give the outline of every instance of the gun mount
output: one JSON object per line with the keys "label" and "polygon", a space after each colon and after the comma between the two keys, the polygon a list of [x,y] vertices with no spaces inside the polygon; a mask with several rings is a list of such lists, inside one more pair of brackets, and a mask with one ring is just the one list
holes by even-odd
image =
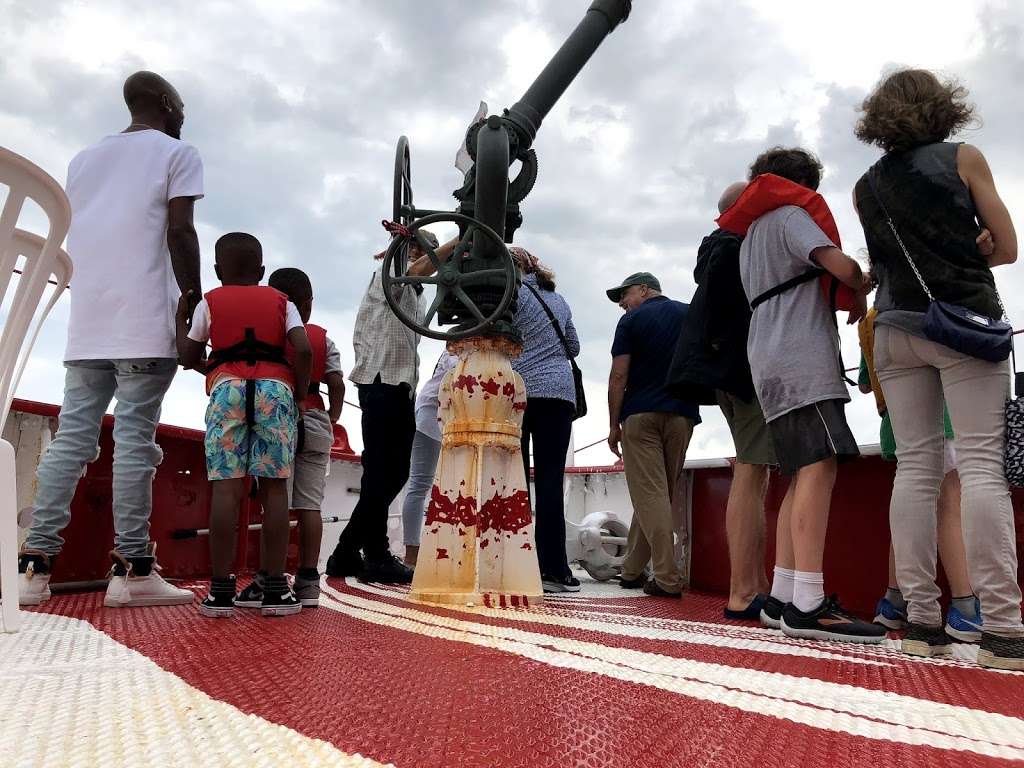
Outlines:
{"label": "gun mount", "polygon": [[[490,115],[469,126],[464,143],[473,164],[465,175],[464,185],[453,193],[459,204],[454,212],[417,209],[413,201],[409,141],[403,136],[398,141],[394,173],[393,220],[405,226],[438,268],[437,275],[426,279],[407,276],[409,237],[396,237],[389,246],[381,272],[385,297],[398,318],[414,331],[432,338],[454,340],[477,336],[501,336],[518,339],[512,320],[519,275],[506,245],[523,222],[520,206],[537,182],[538,160],[532,145],[543,120],[609,33],[629,16],[632,0],[594,0],[579,24],[519,101],[499,115]],[[438,289],[422,322],[401,311],[392,291],[407,284],[435,285]],[[421,227],[440,222],[452,222],[459,226],[459,242],[448,262],[443,264],[427,240],[418,232]],[[518,160],[522,166],[513,180],[508,177],[511,165]],[[429,327],[436,317],[439,326],[454,325],[452,330],[440,330]]]}

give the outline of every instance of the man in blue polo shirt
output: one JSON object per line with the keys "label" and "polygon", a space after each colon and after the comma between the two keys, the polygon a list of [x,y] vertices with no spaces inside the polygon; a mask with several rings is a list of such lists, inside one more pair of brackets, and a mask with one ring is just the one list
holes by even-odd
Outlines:
{"label": "man in blue polo shirt", "polygon": [[[651,273],[643,272],[628,276],[621,284],[605,293],[627,313],[618,322],[612,349],[613,358],[608,392],[610,433],[607,441],[612,451],[624,461],[626,480],[634,511],[629,533],[621,578],[623,588],[643,587],[645,594],[662,597],[680,597],[683,581],[674,553],[672,502],[678,476],[694,428],[700,421],[697,405],[670,397],[666,387],[667,374],[688,306],[662,295],[659,281]],[[644,576],[648,560],[652,564],[653,578],[646,580]]]}

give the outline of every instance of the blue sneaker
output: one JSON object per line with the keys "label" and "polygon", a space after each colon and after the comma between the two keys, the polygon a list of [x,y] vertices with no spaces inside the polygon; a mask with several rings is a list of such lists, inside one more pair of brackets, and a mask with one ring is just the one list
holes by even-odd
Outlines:
{"label": "blue sneaker", "polygon": [[975,617],[968,619],[957,609],[951,605],[947,612],[946,633],[950,636],[962,642],[977,644],[981,642],[983,621],[979,599],[975,597]]}
{"label": "blue sneaker", "polygon": [[899,609],[884,596],[878,602],[876,608],[876,615],[873,620],[873,623],[886,627],[887,629],[896,631],[904,628],[907,624],[907,616],[905,612]]}

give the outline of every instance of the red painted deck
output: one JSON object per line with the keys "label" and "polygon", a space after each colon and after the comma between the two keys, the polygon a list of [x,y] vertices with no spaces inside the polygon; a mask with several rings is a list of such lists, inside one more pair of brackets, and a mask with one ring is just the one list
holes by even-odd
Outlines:
{"label": "red painted deck", "polygon": [[[155,672],[219,703],[225,723],[234,710],[246,715],[253,738],[232,730],[239,755],[275,759],[238,764],[329,765],[292,754],[307,742],[326,748],[398,766],[522,766],[532,768],[725,765],[734,766],[996,766],[1024,758],[1024,675],[982,670],[970,664],[967,645],[954,660],[922,661],[903,656],[889,646],[870,648],[787,639],[769,630],[721,621],[721,598],[692,592],[682,600],[619,596],[606,586],[587,584],[579,597],[549,599],[543,607],[529,611],[437,608],[408,602],[402,590],[329,580],[321,607],[287,619],[267,619],[240,609],[233,620],[204,619],[191,607],[103,610],[99,593],[59,596],[29,617],[26,632],[0,639],[5,666],[31,655],[41,664],[33,673],[60,682],[65,702],[48,703],[47,710],[74,708],[107,686],[101,661],[83,659],[83,647],[125,646],[159,665]],[[54,741],[43,748],[10,730],[33,713],[33,681],[6,676],[0,700],[0,744],[13,765],[28,765],[44,751],[49,765],[94,765],[69,758],[102,754],[94,742],[114,739],[105,752],[113,760],[124,746],[179,754],[178,765],[221,764],[187,720],[156,707],[147,723],[132,723],[132,706],[111,709],[106,732],[59,733],[58,724],[43,725]],[[260,746],[256,723],[284,725],[270,743]],[[75,644],[59,641],[60,628],[80,633]]]}
{"label": "red painted deck", "polygon": [[[919,660],[899,654],[892,639],[879,648],[790,640],[777,632],[720,619],[728,573],[723,517],[730,471],[714,467],[697,469],[692,476],[693,587],[681,600],[650,598],[586,579],[580,596],[551,598],[533,609],[441,608],[409,602],[403,590],[328,579],[320,608],[272,620],[240,609],[232,620],[203,619],[193,607],[104,609],[100,592],[57,595],[40,609],[26,612],[24,631],[0,638],[0,766],[126,765],[241,766],[525,766],[529,768],[665,766],[992,766],[1024,761],[1024,674],[979,669],[973,662],[974,646],[958,646],[954,660]],[[885,582],[888,501],[893,466],[870,457],[843,466],[834,499],[826,559],[826,583],[861,613],[870,611]],[[205,539],[170,540],[172,529],[205,526],[208,498],[198,432],[161,427],[158,438],[166,454],[155,481],[153,528],[166,574],[202,594],[207,558]],[[109,567],[110,428],[103,429],[101,458],[77,489],[69,541],[54,581],[101,579]],[[785,487],[774,480],[768,508],[776,508]],[[18,403],[18,409],[54,415],[52,406]],[[1018,496],[1018,540],[1024,537]]]}

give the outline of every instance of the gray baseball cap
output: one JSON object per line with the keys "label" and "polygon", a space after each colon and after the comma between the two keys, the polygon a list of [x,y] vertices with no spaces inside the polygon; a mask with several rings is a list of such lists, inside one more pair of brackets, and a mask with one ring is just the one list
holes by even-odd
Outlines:
{"label": "gray baseball cap", "polygon": [[614,288],[608,289],[606,293],[609,299],[615,303],[619,302],[624,291],[631,286],[641,285],[645,285],[654,290],[661,291],[660,281],[652,274],[648,272],[639,272],[631,275],[624,279],[620,285]]}

